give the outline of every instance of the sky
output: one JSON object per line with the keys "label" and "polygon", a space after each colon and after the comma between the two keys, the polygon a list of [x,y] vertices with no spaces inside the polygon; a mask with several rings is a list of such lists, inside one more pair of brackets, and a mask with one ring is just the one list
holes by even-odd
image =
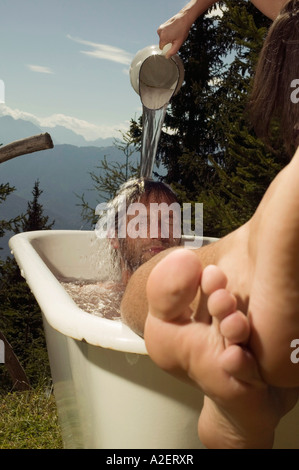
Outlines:
{"label": "sky", "polygon": [[181,9],[188,2],[184,0],[50,0],[1,0],[0,57],[0,116],[9,115],[15,118],[27,119],[40,126],[51,127],[61,124],[90,140],[99,138],[120,137],[119,131],[125,132],[129,126],[130,119],[139,117],[142,111],[140,99],[130,84],[129,71],[131,61],[139,50],[149,45],[158,44],[157,28]]}

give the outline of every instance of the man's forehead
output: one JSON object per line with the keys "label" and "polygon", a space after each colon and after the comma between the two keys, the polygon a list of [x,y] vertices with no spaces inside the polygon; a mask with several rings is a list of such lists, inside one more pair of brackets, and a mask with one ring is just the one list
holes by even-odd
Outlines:
{"label": "man's forehead", "polygon": [[138,201],[139,202],[147,206],[151,203],[160,203],[164,202],[168,204],[173,204],[171,203],[175,202],[175,198],[170,196],[165,193],[164,193],[152,191],[149,193],[145,194],[141,195],[141,196]]}
{"label": "man's forehead", "polygon": [[138,216],[138,220],[141,220],[142,217],[146,217],[149,221],[153,216],[153,221],[155,221],[157,217],[162,219],[166,218],[168,221],[173,219],[180,220],[180,206],[178,202],[173,200],[170,200],[166,198],[158,200],[152,193],[149,197],[144,197],[139,199],[138,202],[132,203],[128,206],[127,211],[127,221]]}

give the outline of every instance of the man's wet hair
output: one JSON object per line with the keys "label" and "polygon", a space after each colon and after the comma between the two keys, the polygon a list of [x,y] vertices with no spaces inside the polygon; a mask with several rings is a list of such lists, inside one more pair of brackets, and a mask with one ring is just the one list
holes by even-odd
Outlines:
{"label": "man's wet hair", "polygon": [[[137,203],[142,199],[143,203],[147,204],[149,198],[153,199],[158,203],[162,201],[170,204],[179,202],[178,201],[177,195],[169,185],[163,182],[154,180],[150,178],[141,177],[143,178],[133,178],[129,180],[121,186],[115,197],[110,203],[110,207],[114,209],[115,219],[115,228],[116,234],[121,223],[125,222],[124,214],[119,214],[119,204],[125,202],[125,207],[128,208],[130,204]],[[119,216],[124,217],[124,221],[119,222]]]}

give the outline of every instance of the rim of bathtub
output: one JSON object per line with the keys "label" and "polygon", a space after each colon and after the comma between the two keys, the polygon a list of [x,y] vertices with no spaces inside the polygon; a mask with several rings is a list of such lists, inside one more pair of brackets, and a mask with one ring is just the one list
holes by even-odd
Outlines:
{"label": "rim of bathtub", "polygon": [[[66,237],[72,235],[83,238],[94,237],[94,231],[70,230],[44,230],[19,233],[10,238],[9,246],[23,276],[40,307],[41,311],[52,328],[67,336],[93,345],[125,352],[148,355],[144,340],[136,334],[126,325],[120,321],[115,321],[96,316],[86,312],[79,307],[65,290],[56,276],[33,245],[39,239],[59,237]],[[200,237],[204,240],[211,242],[218,238]]]}

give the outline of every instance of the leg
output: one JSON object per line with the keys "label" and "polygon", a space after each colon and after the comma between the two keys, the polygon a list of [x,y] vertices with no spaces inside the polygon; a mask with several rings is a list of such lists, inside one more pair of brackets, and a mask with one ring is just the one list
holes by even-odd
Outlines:
{"label": "leg", "polygon": [[250,235],[249,246],[252,262],[252,281],[248,288],[249,299],[247,312],[251,328],[250,348],[257,357],[262,375],[266,382],[278,386],[299,386],[299,367],[290,360],[291,351],[290,344],[293,339],[299,338],[299,191],[299,147],[291,162],[280,173],[270,186],[250,223]]}
{"label": "leg", "polygon": [[[272,447],[274,430],[281,416],[294,406],[297,395],[293,392],[274,392],[261,381],[254,359],[250,353],[245,352],[242,363],[238,365],[237,375],[239,374],[242,380],[233,377],[224,369],[223,364],[229,364],[229,358],[225,356],[230,346],[226,346],[220,330],[220,323],[234,311],[236,300],[228,291],[223,291],[227,280],[221,271],[208,269],[203,272],[197,255],[189,250],[178,250],[165,257],[151,273],[147,288],[149,304],[149,312],[145,327],[145,340],[150,356],[160,367],[178,376],[184,373],[202,389],[205,394],[205,404],[199,420],[199,435],[203,443],[210,448],[219,448]],[[201,318],[197,317],[196,322],[192,317],[194,308],[190,307],[197,294],[200,283],[207,298],[207,310],[201,309]],[[223,293],[221,307],[215,312],[217,303],[211,294]],[[209,316],[209,299],[213,306],[214,319]],[[242,335],[246,339],[248,331],[242,327]]]}
{"label": "leg", "polygon": [[[246,314],[249,322],[250,330],[249,347],[257,360],[263,380],[271,385],[281,387],[299,387],[299,366],[291,361],[291,342],[299,337],[299,173],[299,147],[291,162],[279,173],[270,186],[251,220],[243,226],[218,243],[218,256],[215,262],[226,273],[228,280],[228,288],[237,298],[237,308]],[[234,317],[229,317],[227,323],[235,324]],[[198,249],[197,253],[200,258],[202,253]],[[233,337],[232,342],[239,342]]]}

